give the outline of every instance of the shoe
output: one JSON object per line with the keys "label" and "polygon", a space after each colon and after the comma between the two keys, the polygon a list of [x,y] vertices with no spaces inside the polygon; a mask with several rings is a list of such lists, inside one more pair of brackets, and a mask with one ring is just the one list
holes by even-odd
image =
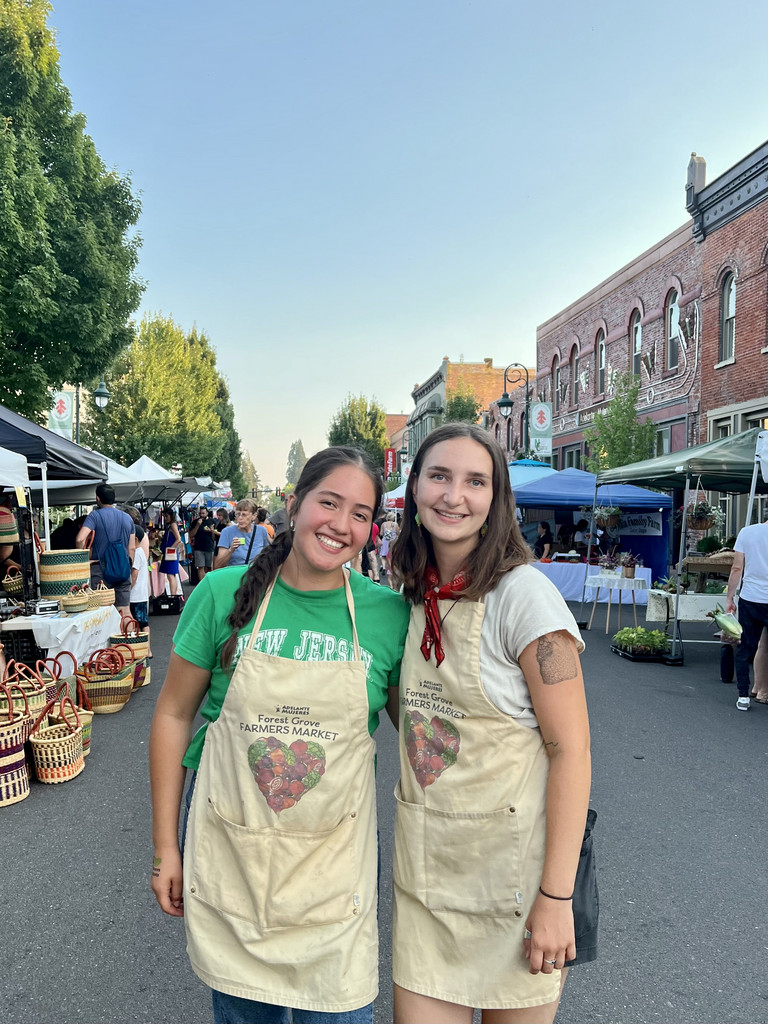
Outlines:
{"label": "shoe", "polygon": [[738,697],[736,704],[737,709],[741,711],[748,711],[750,708],[751,702],[749,697]]}
{"label": "shoe", "polygon": [[754,698],[757,703],[768,705],[768,697],[763,697],[757,696]]}

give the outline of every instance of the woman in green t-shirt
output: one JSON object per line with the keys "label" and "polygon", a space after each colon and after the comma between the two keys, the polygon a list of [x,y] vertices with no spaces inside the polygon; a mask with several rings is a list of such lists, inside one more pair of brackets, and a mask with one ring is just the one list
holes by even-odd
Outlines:
{"label": "woman in green t-shirt", "polygon": [[[290,526],[248,567],[224,568],[209,574],[197,585],[180,619],[165,683],[158,699],[150,740],[154,857],[152,888],[164,912],[185,918],[188,951],[194,971],[213,991],[214,1021],[278,1021],[311,1022],[315,1020],[370,1022],[377,988],[376,882],[377,856],[372,734],[382,708],[396,709],[400,665],[409,612],[399,595],[343,568],[366,544],[382,495],[381,475],[363,452],[335,446],[309,459],[287,504]],[[189,816],[183,865],[178,842],[178,820],[186,766],[196,771],[187,798]],[[206,723],[190,743],[191,726],[198,707]]]}

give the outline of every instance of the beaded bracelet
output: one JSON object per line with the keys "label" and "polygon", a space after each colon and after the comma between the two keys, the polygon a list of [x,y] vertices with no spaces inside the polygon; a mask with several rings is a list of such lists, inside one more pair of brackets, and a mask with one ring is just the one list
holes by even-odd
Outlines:
{"label": "beaded bracelet", "polygon": [[561,901],[569,901],[573,899],[573,894],[568,897],[563,897],[555,896],[545,891],[539,886],[539,893],[548,898],[552,900]]}

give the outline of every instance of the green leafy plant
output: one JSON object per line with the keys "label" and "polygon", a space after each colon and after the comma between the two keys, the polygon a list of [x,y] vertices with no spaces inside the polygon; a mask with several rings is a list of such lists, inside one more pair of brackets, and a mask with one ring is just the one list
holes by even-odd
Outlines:
{"label": "green leafy plant", "polygon": [[648,630],[642,627],[627,627],[617,632],[613,637],[613,644],[620,649],[635,654],[663,654],[669,650],[670,643],[669,638],[662,630]]}
{"label": "green leafy plant", "polygon": [[720,580],[708,580],[705,586],[704,593],[710,595],[718,595],[727,594],[727,584],[725,584]]}
{"label": "green leafy plant", "polygon": [[691,499],[685,507],[681,506],[676,513],[675,521],[679,525],[684,515],[689,519],[688,524],[690,528],[701,528],[692,526],[691,520],[711,520],[711,524],[705,528],[710,529],[714,528],[719,529],[725,523],[725,515],[721,508],[706,501]]}
{"label": "green leafy plant", "polygon": [[723,545],[722,541],[717,536],[707,536],[702,538],[698,541],[696,546],[698,551],[705,554],[709,554],[721,549]]}
{"label": "green leafy plant", "polygon": [[[677,580],[676,576],[670,577],[666,576],[660,578],[653,583],[652,589],[666,591],[664,592],[675,593],[677,589]],[[690,585],[690,578],[684,574],[681,578],[681,589],[684,593]]]}

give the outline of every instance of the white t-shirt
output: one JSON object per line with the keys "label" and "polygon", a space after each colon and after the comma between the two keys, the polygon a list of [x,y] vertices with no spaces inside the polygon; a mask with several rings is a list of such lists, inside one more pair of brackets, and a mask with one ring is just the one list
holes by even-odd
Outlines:
{"label": "white t-shirt", "polygon": [[768,523],[750,525],[742,529],[738,535],[733,550],[744,553],[745,561],[740,596],[747,601],[768,605]]}
{"label": "white t-shirt", "polygon": [[130,593],[130,602],[138,604],[149,601],[149,577],[147,557],[141,545],[136,545],[133,566],[138,572],[136,583],[132,587]]}
{"label": "white t-shirt", "polygon": [[505,575],[494,590],[485,596],[486,608],[481,630],[480,653],[480,674],[485,694],[497,709],[515,718],[519,724],[532,728],[538,727],[527,685],[518,661],[519,655],[533,641],[548,633],[563,630],[575,638],[579,654],[586,648],[572,614],[562,596],[551,581],[531,565],[522,565]]}

